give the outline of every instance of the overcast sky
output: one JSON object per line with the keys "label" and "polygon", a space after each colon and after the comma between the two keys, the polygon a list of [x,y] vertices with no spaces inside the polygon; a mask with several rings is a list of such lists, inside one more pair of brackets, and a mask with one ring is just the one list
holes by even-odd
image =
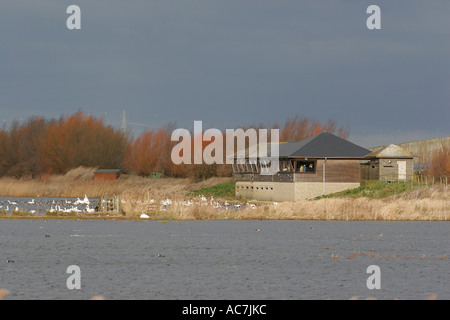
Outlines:
{"label": "overcast sky", "polygon": [[[285,123],[286,118],[299,114],[324,122],[334,118],[339,125],[349,125],[350,140],[366,147],[446,136],[450,136],[450,0],[401,0],[391,1],[331,0],[128,0],[0,0],[0,117],[5,124],[39,114],[52,119],[81,110],[105,119],[106,123],[119,127],[121,112],[126,109],[130,128],[137,134],[146,128],[154,128],[176,120],[177,127],[192,129],[194,120],[203,120],[204,126],[222,129],[257,124]],[[381,30],[368,30],[366,8],[373,3],[381,7]],[[67,30],[67,7],[73,4],[81,7],[81,30]]]}

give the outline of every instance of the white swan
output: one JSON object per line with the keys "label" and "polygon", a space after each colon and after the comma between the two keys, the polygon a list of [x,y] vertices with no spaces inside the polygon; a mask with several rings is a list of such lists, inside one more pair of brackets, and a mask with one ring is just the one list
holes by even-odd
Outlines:
{"label": "white swan", "polygon": [[74,203],[74,205],[82,205],[84,204],[89,205],[90,203],[90,202],[86,195],[85,196],[83,200],[79,199],[81,198],[77,198],[77,199]]}
{"label": "white swan", "polygon": [[70,209],[72,212],[81,213],[82,211],[76,207],[73,207]]}
{"label": "white swan", "polygon": [[143,219],[149,219],[150,217],[146,214],[142,213],[144,214],[141,214],[140,218]]}
{"label": "white swan", "polygon": [[63,212],[66,213],[70,213],[74,212],[77,213],[81,213],[82,211],[78,209],[78,208],[74,206],[75,207],[73,207],[69,209],[63,209]]}

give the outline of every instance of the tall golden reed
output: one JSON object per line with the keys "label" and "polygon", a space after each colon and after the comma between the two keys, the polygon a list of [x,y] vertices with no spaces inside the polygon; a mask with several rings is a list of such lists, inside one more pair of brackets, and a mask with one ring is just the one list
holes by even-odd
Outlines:
{"label": "tall golden reed", "polygon": [[[185,206],[185,202],[193,199],[187,195],[190,191],[225,183],[230,178],[213,178],[203,181],[197,182],[190,179],[168,178],[154,180],[133,175],[121,176],[118,181],[106,182],[93,182],[93,168],[77,168],[62,176],[51,176],[43,180],[31,179],[19,180],[8,178],[0,178],[0,196],[15,197],[58,197],[77,198],[86,195],[90,198],[97,198],[105,196],[119,196],[123,212],[127,218],[137,218],[144,212],[154,219],[192,220],[199,219],[242,219],[317,220],[342,220],[346,221],[365,220],[381,220],[385,221],[414,220],[422,221],[431,220],[450,220],[450,193],[447,187],[428,187],[418,188],[393,196],[382,199],[362,197],[350,198],[338,197],[296,202],[282,202],[278,204],[253,201],[255,208],[248,206],[245,201],[233,200],[240,203],[246,209],[232,210],[227,210],[223,207],[218,209],[208,201],[208,205],[200,204],[194,201],[193,205]],[[160,203],[167,198],[171,200],[172,205],[165,207]],[[149,206],[150,201],[153,205]]]}

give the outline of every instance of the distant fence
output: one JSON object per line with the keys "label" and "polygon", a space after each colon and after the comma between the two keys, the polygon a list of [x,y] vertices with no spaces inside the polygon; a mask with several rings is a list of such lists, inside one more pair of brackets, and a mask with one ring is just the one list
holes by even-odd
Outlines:
{"label": "distant fence", "polygon": [[362,186],[373,186],[381,184],[397,183],[398,184],[413,185],[432,186],[448,188],[449,187],[450,181],[450,176],[437,177],[427,176],[416,175],[414,176],[410,176],[403,180],[399,180],[388,178],[384,178],[386,179],[381,178],[378,180],[362,180],[361,183]]}
{"label": "distant fence", "polygon": [[424,176],[418,175],[420,176],[416,176],[413,178],[413,182],[415,182],[419,184],[430,185],[439,185],[447,187],[449,185],[450,181],[450,177],[434,177]]}
{"label": "distant fence", "polygon": [[101,211],[106,212],[111,211],[118,212],[122,212],[121,202],[119,197],[116,196],[108,198],[104,197],[100,199],[96,207],[96,211]]}

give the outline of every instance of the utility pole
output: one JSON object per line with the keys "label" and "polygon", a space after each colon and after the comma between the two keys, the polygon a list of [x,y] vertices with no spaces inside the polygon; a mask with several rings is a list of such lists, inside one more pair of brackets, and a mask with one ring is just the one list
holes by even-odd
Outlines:
{"label": "utility pole", "polygon": [[327,159],[326,156],[323,162],[323,195],[325,195],[325,185],[326,181],[325,183],[326,177],[326,167]]}
{"label": "utility pole", "polygon": [[127,132],[127,120],[126,111],[124,110],[121,116],[121,129],[124,134],[128,133]]}

